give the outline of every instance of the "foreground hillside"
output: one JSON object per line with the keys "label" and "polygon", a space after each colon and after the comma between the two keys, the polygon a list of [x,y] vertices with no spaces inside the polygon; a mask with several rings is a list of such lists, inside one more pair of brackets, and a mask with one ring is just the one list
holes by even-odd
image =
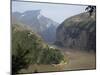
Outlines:
{"label": "foreground hillside", "polygon": [[88,16],[90,15],[87,13],[82,13],[71,17],[67,19],[62,23],[60,25],[57,29],[56,34],[56,40],[57,38],[56,43],[56,45],[63,47],[74,49],[87,50],[85,51],[89,50],[88,51],[92,50],[95,51],[96,49],[96,21],[95,14],[94,12],[92,16]]}
{"label": "foreground hillside", "polygon": [[19,72],[21,69],[26,68],[32,64],[42,64],[46,65],[57,64],[61,63],[64,59],[63,53],[59,50],[54,48],[50,48],[48,45],[43,42],[40,36],[33,32],[20,25],[12,25],[12,69],[13,73],[19,73]]}

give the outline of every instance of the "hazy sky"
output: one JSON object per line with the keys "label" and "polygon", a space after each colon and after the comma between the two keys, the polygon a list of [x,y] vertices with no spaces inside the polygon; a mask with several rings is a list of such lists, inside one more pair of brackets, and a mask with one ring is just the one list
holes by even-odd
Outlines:
{"label": "hazy sky", "polygon": [[22,12],[30,10],[37,10],[41,9],[41,14],[59,23],[63,22],[65,19],[76,14],[81,13],[85,11],[84,8],[85,10],[86,6],[75,5],[71,5],[57,4],[53,4],[41,3],[27,2],[19,2],[13,1],[12,4],[12,12],[17,12],[15,11],[20,12]]}

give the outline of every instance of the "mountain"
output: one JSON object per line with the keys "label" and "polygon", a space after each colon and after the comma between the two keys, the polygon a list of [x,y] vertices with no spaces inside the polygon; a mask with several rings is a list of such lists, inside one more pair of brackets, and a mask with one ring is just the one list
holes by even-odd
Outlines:
{"label": "mountain", "polygon": [[[13,12],[12,15],[12,24],[20,24],[18,25],[22,24],[26,27],[27,26],[29,28],[43,37],[44,41],[48,42],[52,42],[55,41],[55,36],[56,38],[55,33],[56,35],[56,29],[58,25],[59,24],[54,21],[44,16],[39,12],[42,10],[29,10],[31,11],[26,11],[22,13],[18,12]],[[52,38],[49,37],[50,35],[51,37]]]}
{"label": "mountain", "polygon": [[60,46],[62,47],[71,48],[83,50],[90,50],[88,51],[93,50],[95,51],[96,49],[96,21],[95,14],[94,12],[92,16],[89,16],[89,14],[85,12],[83,13],[81,13],[77,15],[71,17],[67,19],[62,23],[59,25],[56,31],[56,39],[57,39],[55,43],[55,44]]}

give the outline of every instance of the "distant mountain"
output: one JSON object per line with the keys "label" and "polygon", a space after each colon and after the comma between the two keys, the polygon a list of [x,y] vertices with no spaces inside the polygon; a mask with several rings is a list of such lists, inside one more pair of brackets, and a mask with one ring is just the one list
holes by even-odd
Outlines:
{"label": "distant mountain", "polygon": [[52,42],[55,41],[55,36],[56,38],[55,33],[56,35],[56,29],[58,25],[59,24],[54,21],[46,17],[41,14],[40,13],[41,10],[29,10],[31,11],[26,11],[23,13],[17,12],[13,12],[12,15],[12,24],[22,24],[26,27],[27,26],[35,32],[39,34],[43,37],[44,41],[48,42]]}
{"label": "distant mountain", "polygon": [[87,50],[95,50],[96,48],[96,21],[95,14],[94,12],[92,16],[88,16],[90,15],[87,13],[82,13],[71,17],[67,19],[62,23],[60,24],[56,31],[56,37],[57,39],[55,43],[56,44],[60,46],[68,48],[72,48]]}

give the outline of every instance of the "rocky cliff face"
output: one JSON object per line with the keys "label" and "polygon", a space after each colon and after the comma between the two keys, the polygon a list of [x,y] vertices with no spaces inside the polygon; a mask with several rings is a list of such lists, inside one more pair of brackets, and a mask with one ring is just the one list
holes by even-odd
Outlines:
{"label": "rocky cliff face", "polygon": [[56,36],[57,40],[56,39],[56,44],[63,47],[70,48],[82,49],[89,50],[94,50],[95,52],[96,46],[96,22],[95,13],[91,16],[90,17],[88,13],[82,13],[71,17],[67,19],[57,28],[56,32]]}

